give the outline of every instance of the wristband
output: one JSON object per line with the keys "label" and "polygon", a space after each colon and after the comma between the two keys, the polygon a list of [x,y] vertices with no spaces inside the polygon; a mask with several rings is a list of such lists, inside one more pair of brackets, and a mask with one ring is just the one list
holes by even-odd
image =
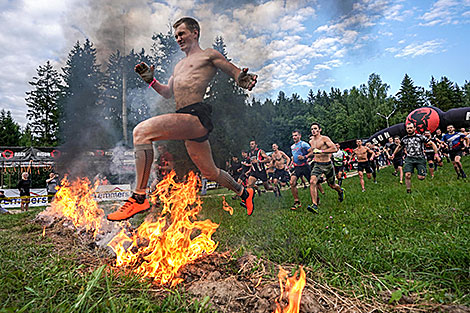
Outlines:
{"label": "wristband", "polygon": [[157,81],[155,77],[154,77],[151,83],[150,83],[148,88],[151,88],[156,81]]}

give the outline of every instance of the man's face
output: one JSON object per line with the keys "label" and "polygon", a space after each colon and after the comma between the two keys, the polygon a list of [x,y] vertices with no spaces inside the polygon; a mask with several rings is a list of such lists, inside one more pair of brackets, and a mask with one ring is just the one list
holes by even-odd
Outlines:
{"label": "man's face", "polygon": [[242,152],[241,154],[243,158],[246,158],[248,154],[246,152]]}
{"label": "man's face", "polygon": [[413,135],[415,132],[415,128],[414,124],[410,123],[406,125],[406,130],[409,135]]}
{"label": "man's face", "polygon": [[256,146],[256,142],[255,141],[251,141],[250,144],[250,148],[251,150],[255,150],[257,145]]}
{"label": "man's face", "polygon": [[301,136],[298,132],[294,132],[293,131],[292,136],[294,143],[296,143],[300,141]]}
{"label": "man's face", "polygon": [[362,145],[362,141],[360,140],[356,140],[356,143],[357,147],[361,147]]}
{"label": "man's face", "polygon": [[424,134],[425,137],[430,138],[431,138],[431,134],[430,131],[425,131]]}
{"label": "man's face", "polygon": [[393,138],[391,137],[388,138],[389,143],[393,143]]}
{"label": "man's face", "polygon": [[440,129],[437,129],[436,131],[436,135],[439,136],[441,136],[442,133]]}
{"label": "man's face", "polygon": [[276,144],[272,144],[272,147],[273,151],[277,151],[278,149],[278,145]]}
{"label": "man's face", "polygon": [[311,128],[311,132],[313,136],[315,136],[319,134],[320,133],[320,129],[318,125],[312,125]]}
{"label": "man's face", "polygon": [[447,125],[447,131],[448,133],[452,133],[456,130],[455,129],[453,125],[449,125],[448,127]]}
{"label": "man's face", "polygon": [[395,138],[394,140],[395,144],[399,145],[398,144],[400,143],[400,139],[399,138]]}
{"label": "man's face", "polygon": [[182,51],[188,51],[194,42],[195,40],[197,43],[197,31],[195,30],[192,32],[188,29],[185,23],[181,23],[175,30],[175,39],[179,46]]}

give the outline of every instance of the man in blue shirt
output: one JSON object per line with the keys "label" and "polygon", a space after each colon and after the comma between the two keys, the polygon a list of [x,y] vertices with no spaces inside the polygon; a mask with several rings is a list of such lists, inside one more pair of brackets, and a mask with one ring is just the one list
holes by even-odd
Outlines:
{"label": "man in blue shirt", "polygon": [[450,159],[451,159],[452,163],[457,174],[457,180],[461,177],[465,179],[466,175],[463,169],[461,162],[460,162],[463,151],[465,147],[465,141],[469,141],[467,137],[466,139],[466,135],[459,132],[455,132],[455,129],[453,125],[447,125],[447,133],[442,136],[442,141],[447,145]]}
{"label": "man in blue shirt", "polygon": [[296,130],[292,132],[292,136],[294,143],[291,147],[292,156],[291,161],[291,165],[293,165],[293,172],[290,180],[291,190],[294,200],[294,204],[292,210],[298,209],[302,206],[298,197],[297,182],[298,178],[304,176],[309,182],[311,177],[310,168],[307,158],[308,150],[310,149],[310,145],[306,142],[301,140],[301,135],[299,131]]}

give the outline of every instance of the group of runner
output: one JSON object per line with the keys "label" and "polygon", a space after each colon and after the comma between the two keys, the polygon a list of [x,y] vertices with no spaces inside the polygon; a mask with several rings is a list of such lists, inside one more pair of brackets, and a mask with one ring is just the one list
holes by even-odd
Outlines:
{"label": "group of runner", "polygon": [[422,135],[416,133],[415,125],[411,123],[406,125],[407,136],[403,137],[390,137],[384,146],[374,145],[370,142],[365,143],[360,139],[356,139],[356,147],[348,152],[340,148],[338,143],[334,143],[326,136],[321,135],[321,129],[319,123],[313,123],[311,127],[311,134],[309,143],[302,141],[300,132],[296,130],[292,132],[291,157],[282,151],[276,143],[272,143],[272,152],[268,153],[258,147],[256,141],[250,141],[250,151],[242,151],[241,161],[236,157],[232,157],[229,172],[241,185],[256,189],[259,195],[263,192],[255,183],[261,181],[266,191],[272,190],[276,197],[281,197],[281,187],[290,186],[294,202],[291,208],[295,210],[301,207],[297,187],[298,181],[304,179],[310,182],[310,192],[312,203],[306,207],[310,212],[318,212],[319,197],[318,192],[324,194],[322,184],[325,180],[331,188],[337,191],[339,202],[344,200],[344,191],[341,186],[347,172],[351,170],[357,171],[361,190],[365,193],[364,171],[367,177],[377,184],[377,176],[380,166],[393,165],[394,169],[393,175],[398,177],[401,185],[405,180],[407,193],[411,193],[411,176],[416,168],[418,179],[422,180],[426,177],[428,164],[430,174],[433,179],[437,166],[442,166],[442,159],[446,158],[453,163],[458,178],[467,178],[459,159],[469,151],[470,134],[463,129],[457,133],[453,125],[447,126],[447,134],[442,134],[439,129],[434,135],[429,131],[425,131]]}

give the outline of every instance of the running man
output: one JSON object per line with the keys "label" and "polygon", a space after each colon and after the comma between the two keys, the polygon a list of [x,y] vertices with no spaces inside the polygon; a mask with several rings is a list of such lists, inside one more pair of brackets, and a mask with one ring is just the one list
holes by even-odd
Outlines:
{"label": "running man", "polygon": [[377,160],[379,152],[376,146],[371,143],[372,142],[367,142],[366,145],[366,147],[370,149],[372,152],[373,153],[368,152],[367,155],[368,160],[369,158],[369,163],[372,170],[372,174],[374,183],[377,184],[377,173],[379,170],[379,168]]}
{"label": "running man", "polygon": [[344,167],[346,159],[347,159],[347,153],[343,150],[341,149],[339,144],[337,143],[336,145],[337,151],[332,154],[333,163],[334,167],[334,170],[337,176],[336,176],[338,180],[338,185],[340,186],[342,185],[342,181],[345,175]]}
{"label": "running man", "polygon": [[241,69],[228,61],[222,54],[211,48],[203,50],[199,44],[200,28],[197,21],[189,17],[180,18],[173,26],[175,38],[180,48],[186,55],[175,67],[172,75],[166,85],[159,82],[154,77],[154,65],[150,67],[143,62],[135,66],[135,70],[149,86],[165,98],[174,97],[176,104],[176,113],[159,115],[148,119],[138,124],[133,131],[133,140],[135,153],[136,171],[136,185],[132,195],[121,208],[107,216],[108,220],[116,221],[125,220],[150,208],[149,202],[146,196],[146,190],[154,156],[152,142],[163,140],[184,140],[188,154],[203,176],[233,191],[240,196],[247,210],[247,214],[251,215],[254,209],[254,192],[252,188],[245,188],[239,184],[225,171],[218,168],[214,163],[208,136],[213,128],[211,117],[212,107],[203,101],[207,87],[219,68],[234,79],[240,87],[250,90],[254,87],[257,81],[257,75],[249,74],[247,68]]}
{"label": "running man", "polygon": [[273,160],[275,169],[273,179],[273,183],[275,190],[275,192],[280,198],[281,194],[281,190],[279,184],[284,188],[289,180],[289,174],[287,171],[287,167],[290,162],[290,158],[283,151],[278,149],[280,148],[278,146],[275,142],[272,146],[273,152],[271,156]]}
{"label": "running man", "polygon": [[393,156],[393,154],[396,149],[399,145],[400,144],[400,140],[399,136],[395,136],[393,140],[395,141],[389,146],[389,150],[387,150],[387,154],[389,159],[391,160],[394,167],[394,171],[391,175],[397,176],[398,174],[396,173],[399,173],[399,180],[400,184],[403,184],[403,170],[404,156],[404,152],[402,149]]}
{"label": "running man", "polygon": [[298,178],[305,177],[309,182],[311,177],[310,167],[308,163],[307,155],[310,149],[310,145],[304,141],[301,140],[301,135],[299,131],[296,130],[292,132],[292,136],[294,143],[291,147],[292,156],[291,163],[293,166],[293,172],[291,175],[290,181],[291,191],[294,199],[294,203],[291,209],[295,210],[301,207],[301,203],[298,196],[297,183]]}
{"label": "running man", "polygon": [[268,176],[266,170],[266,164],[270,162],[270,158],[267,155],[265,151],[259,148],[255,140],[250,140],[250,150],[249,155],[252,164],[248,179],[247,186],[250,188],[254,188],[258,189],[259,196],[261,191],[255,185],[258,179],[262,181],[265,190],[273,190],[273,188],[268,181]]}
{"label": "running man", "polygon": [[363,172],[365,170],[368,179],[371,179],[372,169],[370,165],[370,161],[372,161],[374,156],[374,152],[370,149],[368,147],[364,146],[361,139],[356,140],[357,147],[353,151],[353,153],[356,157],[358,163],[357,170],[360,181],[361,189],[362,187],[362,192],[365,192],[365,185],[364,181]]}
{"label": "running man", "polygon": [[307,210],[313,213],[318,213],[318,198],[317,183],[320,176],[325,175],[328,185],[338,193],[338,198],[341,203],[344,199],[344,192],[342,188],[335,183],[335,173],[333,165],[331,161],[331,153],[337,152],[337,147],[328,136],[321,135],[321,126],[315,122],[311,126],[311,130],[312,136],[311,136],[309,153],[307,157],[313,155],[314,161],[315,161],[314,166],[311,172],[310,185],[310,192],[312,204],[307,207]]}
{"label": "running man", "polygon": [[424,145],[430,142],[438,162],[440,161],[436,145],[431,140],[420,134],[416,134],[416,126],[412,123],[406,123],[406,129],[407,135],[403,137],[399,145],[392,155],[393,159],[399,151],[404,148],[406,149],[406,153],[404,169],[405,175],[405,181],[407,193],[411,193],[411,178],[415,167],[418,173],[417,176],[419,180],[424,180],[426,175],[426,162]]}
{"label": "running man", "polygon": [[447,125],[447,133],[443,135],[442,140],[447,146],[448,151],[450,159],[452,163],[457,174],[457,178],[458,180],[461,176],[463,179],[467,178],[460,161],[465,147],[468,140],[465,134],[459,132],[455,132],[455,129],[453,125]]}
{"label": "running man", "polygon": [[[436,159],[434,151],[430,142],[429,142],[425,144],[425,151],[426,159],[428,163],[429,169],[431,176],[431,178],[434,178],[434,173],[437,163],[435,159]],[[432,136],[430,131],[426,130],[423,135],[428,139],[433,142],[438,148],[438,144]]]}

